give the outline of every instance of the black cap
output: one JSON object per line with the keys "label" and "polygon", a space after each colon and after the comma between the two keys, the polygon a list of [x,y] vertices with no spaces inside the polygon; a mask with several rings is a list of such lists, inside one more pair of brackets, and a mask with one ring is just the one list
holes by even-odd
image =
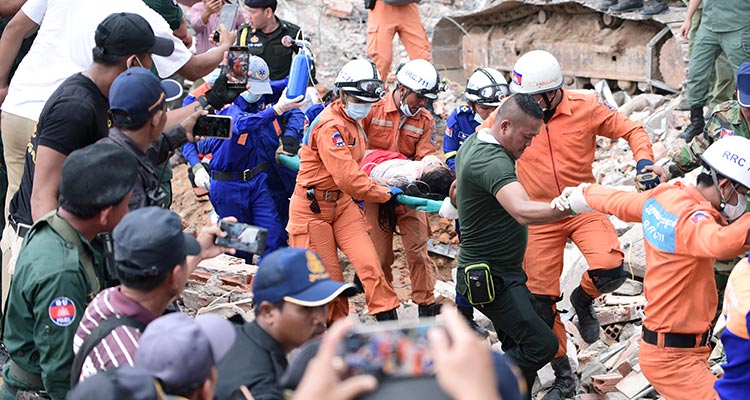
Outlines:
{"label": "black cap", "polygon": [[277,1],[275,0],[245,0],[244,2],[247,7],[254,8],[265,8],[270,7],[274,10],[277,6]]}
{"label": "black cap", "polygon": [[117,400],[122,399],[141,400],[168,399],[175,398],[165,395],[152,372],[141,368],[134,368],[126,365],[119,368],[98,373],[78,384],[67,396],[67,400]]}
{"label": "black cap", "polygon": [[138,172],[138,167],[136,159],[118,145],[98,142],[73,152],[67,157],[62,166],[59,194],[68,202],[77,206],[99,209],[116,204],[122,200],[135,185]]}
{"label": "black cap", "polygon": [[95,41],[96,47],[102,54],[116,56],[124,56],[141,53],[149,53],[161,56],[170,56],[174,50],[174,44],[171,39],[156,37],[147,20],[137,14],[121,12],[109,15],[98,25],[95,35]]}
{"label": "black cap", "polygon": [[201,248],[195,237],[183,232],[181,218],[174,212],[158,207],[147,207],[132,211],[125,215],[113,232],[115,256],[118,271],[140,276],[157,276],[181,263],[187,255],[197,255]]}

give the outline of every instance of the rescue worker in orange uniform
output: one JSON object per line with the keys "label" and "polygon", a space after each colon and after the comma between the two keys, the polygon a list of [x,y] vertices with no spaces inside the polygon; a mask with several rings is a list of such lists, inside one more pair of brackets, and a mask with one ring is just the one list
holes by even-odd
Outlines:
{"label": "rescue worker in orange uniform", "polygon": [[[375,65],[367,60],[359,59],[348,62],[341,70],[333,83],[342,96],[324,109],[312,123],[305,135],[299,152],[300,168],[290,206],[290,216],[287,228],[291,246],[310,248],[319,254],[333,280],[344,282],[342,269],[338,259],[337,246],[346,254],[360,279],[364,289],[369,312],[379,320],[397,319],[398,298],[394,290],[386,280],[378,262],[378,255],[367,234],[368,226],[362,210],[352,198],[381,204],[402,191],[377,184],[358,168],[364,155],[368,137],[358,122],[369,114],[371,104],[384,97],[383,83],[379,78]],[[329,322],[347,316],[349,312],[348,299],[338,299],[331,302],[328,317]]]}
{"label": "rescue worker in orange uniform", "polygon": [[366,50],[368,56],[374,61],[383,80],[387,80],[393,57],[392,45],[394,36],[398,34],[400,40],[404,46],[411,60],[421,59],[431,61],[430,55],[431,49],[430,43],[420,18],[419,11],[415,0],[406,4],[391,4],[395,2],[403,3],[411,0],[366,0],[366,5],[370,4],[368,15]]}
{"label": "rescue worker in orange uniform", "polygon": [[[521,56],[514,66],[510,88],[511,92],[528,94],[535,97],[544,111],[544,122],[539,134],[517,163],[519,181],[526,189],[531,200],[549,201],[560,194],[563,188],[586,182],[595,182],[591,165],[594,160],[597,136],[627,140],[638,163],[638,174],[648,174],[642,169],[653,164],[653,154],[647,132],[639,125],[626,118],[592,92],[571,91],[563,89],[563,77],[559,61],[547,51],[535,50]],[[555,305],[561,298],[560,278],[563,270],[563,258],[566,241],[570,238],[586,258],[590,269],[583,276],[579,285],[569,296],[577,315],[580,333],[586,343],[592,343],[599,338],[600,326],[592,305],[594,299],[602,294],[614,291],[626,280],[627,274],[623,267],[623,256],[615,229],[607,216],[601,213],[588,213],[583,215],[573,216],[545,225],[530,226],[527,246],[523,266],[528,276],[527,284],[536,301],[535,306],[537,313],[553,328],[560,345],[552,364],[556,378],[554,384],[542,400],[555,400],[574,396],[575,383],[567,355],[567,337]],[[479,128],[492,126],[494,114]],[[658,185],[659,179],[655,176],[649,183],[650,187]]]}
{"label": "rescue worker in orange uniform", "polygon": [[[411,60],[403,66],[397,74],[397,87],[378,103],[374,104],[370,113],[363,121],[363,126],[368,135],[368,149],[377,149],[399,152],[411,160],[420,161],[423,157],[436,154],[434,142],[435,123],[431,113],[423,108],[429,99],[436,99],[440,86],[438,72],[432,64],[425,60]],[[397,224],[403,242],[410,273],[413,302],[417,304],[419,316],[434,316],[436,311],[434,304],[434,280],[432,263],[427,251],[427,240],[430,235],[427,213],[397,204],[395,211]],[[379,256],[380,265],[389,283],[393,278],[391,267],[394,261],[393,242],[393,232],[384,230],[378,222],[378,209],[380,205],[368,200],[365,204],[366,217],[370,227],[370,236]]]}
{"label": "rescue worker in orange uniform", "polygon": [[[593,210],[614,215],[626,222],[641,222],[643,227],[647,269],[644,279],[644,292],[647,300],[639,358],[642,372],[662,397],[669,399],[718,399],[714,386],[716,380],[707,362],[711,349],[709,345],[710,326],[718,304],[713,268],[716,259],[730,259],[746,251],[750,243],[750,215],[744,215],[750,186],[750,140],[737,136],[729,136],[712,144],[701,156],[705,168],[698,176],[696,186],[680,184],[663,184],[652,190],[641,193],[622,192],[600,186],[584,184],[562,191],[572,212],[587,215]],[[551,205],[562,210],[565,206],[556,200]],[[741,325],[747,323],[746,317],[742,317]],[[736,327],[731,320],[728,326]]]}

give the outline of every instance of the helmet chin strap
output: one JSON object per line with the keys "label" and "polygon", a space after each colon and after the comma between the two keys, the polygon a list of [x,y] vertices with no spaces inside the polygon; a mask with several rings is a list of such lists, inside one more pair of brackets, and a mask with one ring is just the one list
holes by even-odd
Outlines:
{"label": "helmet chin strap", "polygon": [[723,196],[721,193],[719,186],[717,175],[714,169],[710,167],[710,171],[715,188],[716,191],[720,201],[720,206],[719,211],[723,211],[727,203],[727,201]]}

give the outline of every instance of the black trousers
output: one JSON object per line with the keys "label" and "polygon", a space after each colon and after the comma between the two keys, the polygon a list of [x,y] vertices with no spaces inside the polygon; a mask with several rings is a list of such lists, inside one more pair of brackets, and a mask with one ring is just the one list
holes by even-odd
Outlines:
{"label": "black trousers", "polygon": [[[502,277],[493,276],[493,281],[495,288],[495,298],[492,303],[473,306],[491,320],[496,330],[504,352],[514,360],[523,373],[527,381],[527,389],[531,390],[538,370],[552,360],[558,349],[558,340],[547,323],[540,318],[534,309],[533,298],[525,283],[526,277],[523,271],[504,273]],[[457,275],[457,291],[467,297],[467,289],[463,272],[461,269]]]}

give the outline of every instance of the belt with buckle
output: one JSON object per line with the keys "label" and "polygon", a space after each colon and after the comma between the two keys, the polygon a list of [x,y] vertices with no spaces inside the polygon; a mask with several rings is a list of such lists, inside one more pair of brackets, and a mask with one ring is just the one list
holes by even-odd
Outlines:
{"label": "belt with buckle", "polygon": [[709,344],[710,335],[708,331],[702,334],[688,334],[666,333],[661,333],[655,332],[643,327],[642,330],[642,338],[644,342],[658,346],[658,341],[659,335],[662,335],[664,339],[663,343],[665,347],[682,348],[695,348],[705,346]]}
{"label": "belt with buckle", "polygon": [[215,180],[222,181],[248,181],[252,179],[260,173],[268,168],[268,162],[264,162],[257,165],[256,167],[242,171],[211,171],[211,178]]}
{"label": "belt with buckle", "polygon": [[[316,199],[321,201],[330,202],[335,202],[342,198],[343,193],[339,190],[328,190],[326,191],[314,189]],[[298,185],[295,188],[295,194],[302,197],[306,197],[306,193],[308,189]]]}
{"label": "belt with buckle", "polygon": [[25,224],[14,221],[16,220],[11,216],[13,215],[9,215],[8,221],[10,225],[20,238],[24,238],[29,231],[31,227],[30,225]]}

